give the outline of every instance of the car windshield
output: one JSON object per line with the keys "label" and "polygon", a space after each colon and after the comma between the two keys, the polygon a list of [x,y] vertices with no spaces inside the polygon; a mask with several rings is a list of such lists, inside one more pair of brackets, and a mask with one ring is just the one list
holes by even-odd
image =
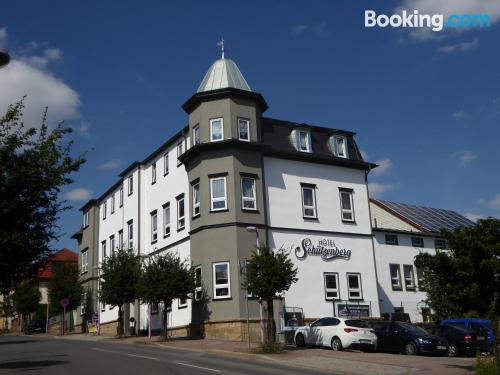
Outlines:
{"label": "car windshield", "polygon": [[370,328],[367,322],[360,320],[347,320],[344,322],[346,326],[362,328]]}
{"label": "car windshield", "polygon": [[413,334],[422,335],[429,335],[429,333],[427,331],[420,327],[414,325],[403,323],[399,325],[402,327],[406,330]]}

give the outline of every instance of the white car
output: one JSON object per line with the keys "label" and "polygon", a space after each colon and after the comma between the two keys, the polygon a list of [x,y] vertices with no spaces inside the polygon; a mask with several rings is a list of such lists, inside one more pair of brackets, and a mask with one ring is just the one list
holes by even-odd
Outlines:
{"label": "white car", "polygon": [[329,347],[336,351],[356,347],[365,348],[371,351],[376,349],[377,345],[377,337],[374,332],[365,321],[355,319],[351,319],[331,317],[326,317],[317,320],[306,326],[300,327],[296,330],[294,339],[297,346],[302,346],[311,345]]}

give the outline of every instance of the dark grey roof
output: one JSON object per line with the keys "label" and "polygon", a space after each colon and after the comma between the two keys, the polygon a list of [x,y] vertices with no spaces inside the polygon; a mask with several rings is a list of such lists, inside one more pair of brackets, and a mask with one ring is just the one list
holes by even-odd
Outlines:
{"label": "dark grey roof", "polygon": [[444,229],[449,230],[453,230],[462,227],[470,227],[475,226],[473,222],[465,217],[454,211],[427,207],[381,200],[373,200],[388,208],[400,216],[416,224],[426,230],[432,232],[439,232]]}

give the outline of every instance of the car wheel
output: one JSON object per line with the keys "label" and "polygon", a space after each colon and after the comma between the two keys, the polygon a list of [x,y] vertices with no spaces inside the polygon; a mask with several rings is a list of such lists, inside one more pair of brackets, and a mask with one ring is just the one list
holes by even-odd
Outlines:
{"label": "car wheel", "polygon": [[305,343],[304,336],[302,334],[298,334],[295,339],[296,346],[301,347],[305,347]]}
{"label": "car wheel", "polygon": [[338,337],[334,337],[333,339],[332,337],[331,346],[332,350],[337,351],[342,351],[343,349],[342,343],[340,339]]}
{"label": "car wheel", "polygon": [[404,350],[406,355],[415,355],[417,354],[417,350],[416,345],[412,342],[407,342],[405,345],[405,350]]}
{"label": "car wheel", "polygon": [[459,352],[458,347],[454,344],[450,344],[448,348],[448,354],[450,357],[454,357],[458,356]]}

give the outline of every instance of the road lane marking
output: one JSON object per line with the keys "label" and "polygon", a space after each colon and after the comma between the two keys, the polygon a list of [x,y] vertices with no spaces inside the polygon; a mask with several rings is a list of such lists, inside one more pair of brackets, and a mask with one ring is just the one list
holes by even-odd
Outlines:
{"label": "road lane marking", "polygon": [[214,372],[221,373],[221,370],[214,369],[205,367],[198,366],[181,362],[175,362],[176,364],[185,366],[195,368],[204,370]]}
{"label": "road lane marking", "polygon": [[99,348],[97,348],[93,347],[95,348],[91,348],[91,350],[100,351],[102,352],[115,353],[115,351],[105,349]]}
{"label": "road lane marking", "polygon": [[140,355],[134,354],[127,354],[127,356],[140,358],[147,359],[151,360],[160,361],[160,359],[152,357]]}

